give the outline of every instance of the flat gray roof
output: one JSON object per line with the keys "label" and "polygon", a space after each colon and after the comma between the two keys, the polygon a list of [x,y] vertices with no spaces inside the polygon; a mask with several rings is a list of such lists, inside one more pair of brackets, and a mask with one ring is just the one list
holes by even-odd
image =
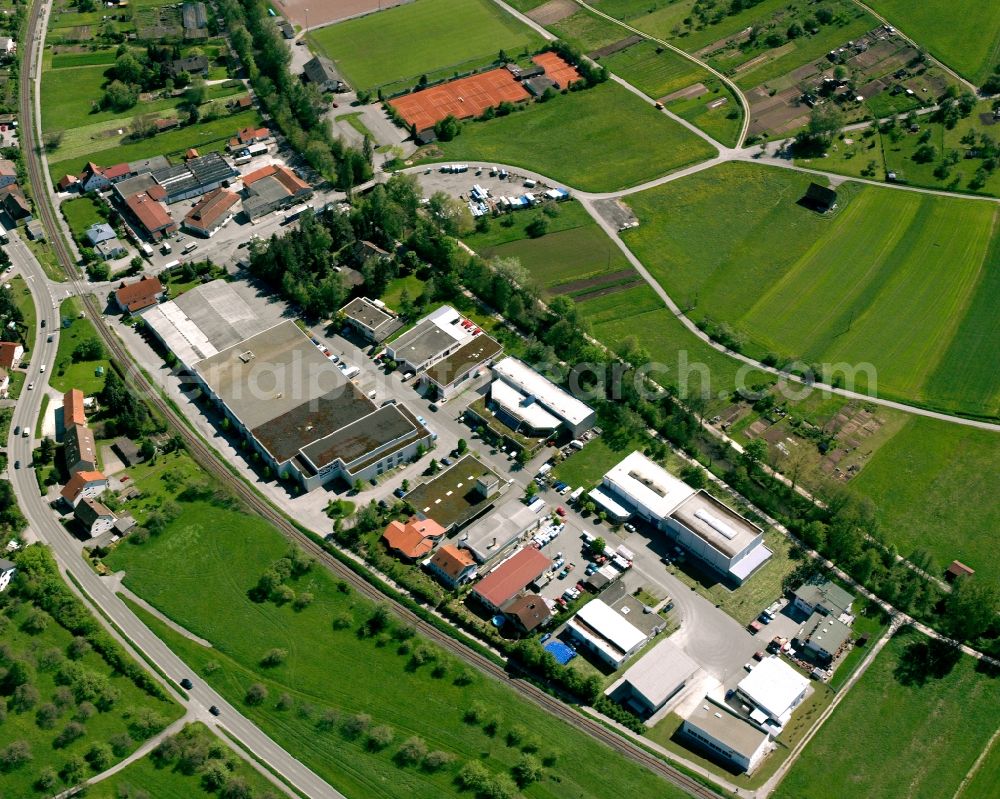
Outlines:
{"label": "flat gray roof", "polygon": [[[479,561],[487,561],[497,551],[501,550],[512,540],[534,523],[539,522],[544,515],[545,507],[539,508],[537,512],[530,509],[518,497],[496,506],[492,512],[468,527],[460,537],[460,543],[474,554]],[[495,538],[496,544],[492,545]]]}
{"label": "flat gray roof", "polygon": [[741,552],[758,536],[762,533],[761,529],[703,490],[699,490],[681,503],[670,515],[728,557],[732,557]]}
{"label": "flat gray roof", "polygon": [[346,317],[370,329],[375,330],[381,325],[393,319],[391,315],[376,306],[366,298],[358,297],[353,299],[342,308],[341,312]]}
{"label": "flat gray roof", "polygon": [[688,717],[686,721],[736,752],[750,759],[767,738],[767,734],[745,721],[731,714],[727,711],[711,703],[705,699]]}
{"label": "flat gray roof", "polygon": [[425,370],[426,375],[440,386],[448,386],[457,379],[463,376],[479,364],[486,362],[504,350],[502,345],[488,335],[481,333],[462,346],[452,354],[442,359]]}
{"label": "flat gray roof", "polygon": [[[195,370],[215,394],[248,429],[253,430],[294,410],[304,403],[313,402],[342,388],[347,381],[340,370],[322,354],[292,321],[284,321],[195,364]],[[311,440],[323,435],[318,431]]]}
{"label": "flat gray roof", "polygon": [[[698,664],[687,655],[669,639],[665,639],[654,646],[623,674],[621,681],[629,684],[633,692],[640,695],[652,706],[659,706],[667,699],[699,669]],[[615,688],[620,683],[616,683],[609,692]]]}
{"label": "flat gray roof", "polygon": [[395,354],[395,360],[404,360],[410,363],[419,364],[433,358],[456,343],[456,339],[442,329],[432,320],[427,319],[410,330],[404,333],[391,343],[390,347]]}
{"label": "flat gray roof", "polygon": [[[338,459],[347,465],[390,443],[418,435],[418,425],[404,414],[398,406],[387,405],[355,419],[325,437],[315,441],[302,449],[303,455],[318,469]],[[368,399],[358,392],[362,400]],[[360,407],[355,403],[352,408]]]}

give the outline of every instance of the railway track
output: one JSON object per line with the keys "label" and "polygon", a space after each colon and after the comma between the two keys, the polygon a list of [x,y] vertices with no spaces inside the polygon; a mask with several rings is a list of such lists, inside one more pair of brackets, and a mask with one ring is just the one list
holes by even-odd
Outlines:
{"label": "railway track", "polygon": [[29,15],[25,59],[20,72],[19,100],[24,153],[27,171],[34,190],[37,210],[62,267],[83,304],[87,314],[111,355],[125,372],[124,381],[134,390],[140,391],[179,436],[198,464],[230,489],[248,508],[271,523],[290,541],[301,547],[360,594],[375,602],[388,604],[398,617],[410,624],[422,634],[470,665],[498,680],[506,683],[523,697],[660,776],[697,799],[718,799],[718,794],[634,743],[568,706],[528,681],[512,679],[504,669],[426,622],[413,611],[384,594],[329,553],[301,531],[241,479],[228,470],[217,454],[188,425],[135,365],[123,343],[106,327],[100,306],[82,279],[62,233],[47,186],[38,149],[39,144],[32,107],[32,63],[38,43],[36,35],[42,7],[39,0],[34,1]]}

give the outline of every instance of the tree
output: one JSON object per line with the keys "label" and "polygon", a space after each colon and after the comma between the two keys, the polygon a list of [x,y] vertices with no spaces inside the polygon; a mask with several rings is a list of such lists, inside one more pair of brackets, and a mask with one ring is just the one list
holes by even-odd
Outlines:
{"label": "tree", "polygon": [[287,658],[288,653],[287,650],[280,648],[274,648],[267,651],[261,659],[261,665],[265,667],[274,667],[282,664]]}
{"label": "tree", "polygon": [[601,537],[596,537],[590,542],[589,547],[590,552],[596,555],[602,555],[607,546],[605,539]]}
{"label": "tree", "polygon": [[111,82],[105,89],[102,98],[102,105],[115,111],[124,111],[129,109],[136,105],[139,93],[137,86],[126,84],[121,81],[116,79]]}
{"label": "tree", "polygon": [[101,772],[107,769],[114,759],[112,751],[109,745],[104,743],[95,743],[88,751],[85,758],[95,772]]}
{"label": "tree", "polygon": [[538,215],[524,228],[527,235],[532,238],[539,238],[545,235],[548,229],[548,219],[543,215]]}
{"label": "tree", "polygon": [[32,754],[29,744],[23,740],[18,740],[10,743],[0,751],[0,771],[7,772],[12,771],[24,765],[32,759]]}
{"label": "tree", "polygon": [[795,139],[794,148],[797,155],[808,157],[814,157],[823,155],[829,147],[834,137],[843,126],[843,115],[831,102],[812,109],[808,125],[805,130],[796,135]]}
{"label": "tree", "polygon": [[74,363],[85,361],[92,361],[102,359],[105,355],[105,351],[102,342],[96,337],[82,340],[75,346],[72,352],[72,359]]}
{"label": "tree", "polygon": [[541,764],[536,757],[529,754],[524,754],[512,768],[512,773],[517,784],[520,788],[524,788],[532,783],[537,782],[542,778],[543,772]]}
{"label": "tree", "polygon": [[920,146],[915,150],[912,156],[912,160],[917,163],[930,163],[936,160],[937,156],[937,148],[933,145],[928,143]]}
{"label": "tree", "polygon": [[428,752],[427,744],[419,736],[412,736],[403,743],[396,754],[395,759],[400,765],[412,765],[420,762],[427,756]]}
{"label": "tree", "polygon": [[249,688],[246,694],[245,700],[247,704],[253,706],[262,704],[266,700],[268,693],[266,686],[260,683],[254,683]]}
{"label": "tree", "polygon": [[993,621],[1000,607],[1000,594],[996,585],[970,577],[961,577],[956,582],[951,593],[945,601],[943,617],[943,627],[951,636],[961,641],[973,641],[985,632]]}
{"label": "tree", "polygon": [[367,738],[367,745],[370,750],[379,751],[388,746],[391,742],[394,736],[392,728],[386,725],[379,725],[369,730]]}
{"label": "tree", "polygon": [[449,115],[443,119],[434,124],[434,131],[438,140],[445,142],[453,140],[461,131],[460,123],[454,115]]}
{"label": "tree", "polygon": [[467,442],[464,438],[460,438],[457,443],[456,448],[459,455],[463,455],[467,452],[468,448]]}
{"label": "tree", "polygon": [[804,31],[801,25],[797,22],[793,22],[788,28],[786,34],[788,40],[793,40],[802,36]]}
{"label": "tree", "polygon": [[460,786],[464,789],[478,793],[484,789],[490,777],[489,773],[485,766],[478,761],[469,761],[464,764],[459,771],[456,778]]}
{"label": "tree", "polygon": [[745,445],[741,454],[741,461],[751,473],[760,463],[764,462],[767,456],[767,443],[762,439],[754,439]]}

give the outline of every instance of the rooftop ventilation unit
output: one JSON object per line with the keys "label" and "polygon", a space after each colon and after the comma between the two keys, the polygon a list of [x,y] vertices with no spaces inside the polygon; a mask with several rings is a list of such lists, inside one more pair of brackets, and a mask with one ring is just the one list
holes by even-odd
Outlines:
{"label": "rooftop ventilation unit", "polygon": [[255,358],[254,354],[250,349],[239,354],[239,358],[244,364],[248,363]]}
{"label": "rooftop ventilation unit", "polygon": [[737,533],[732,527],[717,517],[705,510],[699,510],[694,513],[696,518],[700,519],[721,535],[730,540],[736,537]]}

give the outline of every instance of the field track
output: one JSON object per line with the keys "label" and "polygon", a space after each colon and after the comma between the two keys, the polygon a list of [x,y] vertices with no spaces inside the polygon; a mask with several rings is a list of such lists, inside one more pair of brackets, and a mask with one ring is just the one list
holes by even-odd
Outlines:
{"label": "field track", "polygon": [[300,546],[362,595],[375,603],[388,603],[397,615],[443,648],[501,682],[506,682],[523,697],[667,780],[697,799],[719,799],[717,794],[634,743],[571,708],[527,681],[511,679],[507,671],[421,619],[417,614],[382,593],[330,554],[296,527],[241,479],[230,471],[215,452],[192,430],[139,369],[135,367],[128,352],[120,340],[110,332],[103,320],[100,306],[81,279],[57,221],[38,154],[32,103],[33,82],[31,64],[42,4],[36,1],[32,5],[27,27],[29,40],[25,43],[25,67],[20,70],[19,98],[25,158],[29,178],[35,190],[38,211],[60,263],[84,305],[84,309],[111,355],[126,372],[124,379],[146,398],[166,420],[199,465],[230,489],[246,506],[273,525],[287,538]]}

